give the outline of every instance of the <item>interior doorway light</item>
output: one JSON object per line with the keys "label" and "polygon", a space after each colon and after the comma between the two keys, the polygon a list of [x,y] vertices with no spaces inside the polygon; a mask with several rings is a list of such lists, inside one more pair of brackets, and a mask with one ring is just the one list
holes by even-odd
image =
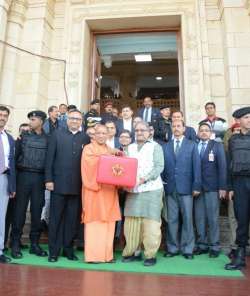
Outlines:
{"label": "interior doorway light", "polygon": [[155,79],[158,81],[161,81],[163,78],[161,76],[157,76]]}
{"label": "interior doorway light", "polygon": [[152,57],[151,54],[137,54],[135,55],[134,55],[136,62],[150,62],[152,61]]}

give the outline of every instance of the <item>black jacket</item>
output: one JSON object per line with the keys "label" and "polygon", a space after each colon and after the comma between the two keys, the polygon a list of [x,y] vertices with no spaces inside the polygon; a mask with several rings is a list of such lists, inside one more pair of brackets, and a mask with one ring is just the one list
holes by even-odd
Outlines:
{"label": "black jacket", "polygon": [[78,132],[75,134],[73,134],[67,129],[63,130],[56,130],[50,139],[46,161],[45,176],[45,182],[54,182],[54,192],[58,194],[71,195],[79,195],[81,192],[81,157],[82,151],[84,146],[89,143],[89,137],[83,132]]}
{"label": "black jacket", "polygon": [[167,120],[161,117],[162,118],[158,118],[153,125],[155,130],[154,137],[156,141],[159,140],[165,142],[171,140],[172,131],[171,130],[171,121],[169,120]]}
{"label": "black jacket", "polygon": [[48,139],[47,135],[43,132],[42,134],[37,134],[31,131],[32,132],[27,132],[22,134],[20,138],[16,141],[16,151],[15,155],[16,161],[16,166],[18,170],[27,171],[31,172],[44,173],[46,156],[48,145]]}

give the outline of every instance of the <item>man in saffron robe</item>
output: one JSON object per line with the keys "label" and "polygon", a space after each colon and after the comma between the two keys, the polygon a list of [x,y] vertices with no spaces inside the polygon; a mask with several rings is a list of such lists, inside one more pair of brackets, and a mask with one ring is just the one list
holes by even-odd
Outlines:
{"label": "man in saffron robe", "polygon": [[117,150],[108,147],[106,144],[108,134],[106,126],[101,125],[96,126],[95,140],[84,148],[82,156],[82,177],[83,183],[82,202],[83,206],[82,219],[85,225],[85,229],[84,233],[85,237],[85,261],[94,263],[101,262],[114,262],[113,253],[113,244],[115,228],[115,222],[121,219],[118,198],[117,189],[115,186],[102,184],[96,182],[97,171],[99,156],[115,154]]}

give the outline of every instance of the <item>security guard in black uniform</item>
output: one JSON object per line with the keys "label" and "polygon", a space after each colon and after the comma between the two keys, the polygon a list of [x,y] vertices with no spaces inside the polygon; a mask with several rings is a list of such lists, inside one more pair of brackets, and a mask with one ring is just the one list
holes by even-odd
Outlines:
{"label": "security guard in black uniform", "polygon": [[30,249],[30,253],[39,256],[47,256],[47,253],[39,246],[40,232],[40,221],[42,208],[44,204],[44,192],[45,188],[44,177],[45,162],[48,144],[48,140],[42,128],[44,122],[46,118],[46,114],[42,111],[33,111],[27,114],[30,122],[31,131],[26,133],[22,134],[21,138],[16,141],[16,156],[17,178],[17,186],[16,203],[14,213],[14,218],[11,237],[12,242],[11,245],[11,256],[17,259],[23,257],[20,248],[20,241],[26,217],[26,213],[29,201],[30,201],[31,222],[30,239],[31,243]]}
{"label": "security guard in black uniform", "polygon": [[96,125],[94,124],[100,123],[102,119],[100,116],[100,101],[96,99],[90,102],[90,109],[84,116],[85,129],[87,130],[88,127],[92,127]]}
{"label": "security guard in black uniform", "polygon": [[165,105],[160,108],[161,116],[161,117],[156,120],[153,125],[155,131],[154,135],[154,139],[161,144],[163,144],[171,140],[172,131],[171,130],[171,110],[169,106]]}
{"label": "security guard in black uniform", "polygon": [[245,107],[237,110],[233,113],[233,117],[239,121],[241,129],[241,133],[232,136],[229,141],[229,199],[234,198],[234,207],[235,215],[238,225],[236,232],[236,243],[238,247],[235,256],[229,264],[226,264],[225,269],[232,270],[240,269],[246,266],[245,257],[246,247],[248,243],[248,239],[250,216],[250,107]]}

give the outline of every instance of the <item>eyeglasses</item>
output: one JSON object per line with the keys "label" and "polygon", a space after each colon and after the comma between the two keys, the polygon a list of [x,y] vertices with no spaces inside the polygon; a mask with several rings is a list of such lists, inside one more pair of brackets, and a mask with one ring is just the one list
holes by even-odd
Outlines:
{"label": "eyeglasses", "polygon": [[132,137],[128,136],[122,135],[118,138],[125,138],[130,139]]}
{"label": "eyeglasses", "polygon": [[82,119],[80,118],[72,117],[68,117],[68,120],[75,121],[82,121]]}
{"label": "eyeglasses", "polygon": [[135,129],[136,134],[137,133],[142,132],[143,133],[144,132],[148,132],[148,130],[146,129]]}

